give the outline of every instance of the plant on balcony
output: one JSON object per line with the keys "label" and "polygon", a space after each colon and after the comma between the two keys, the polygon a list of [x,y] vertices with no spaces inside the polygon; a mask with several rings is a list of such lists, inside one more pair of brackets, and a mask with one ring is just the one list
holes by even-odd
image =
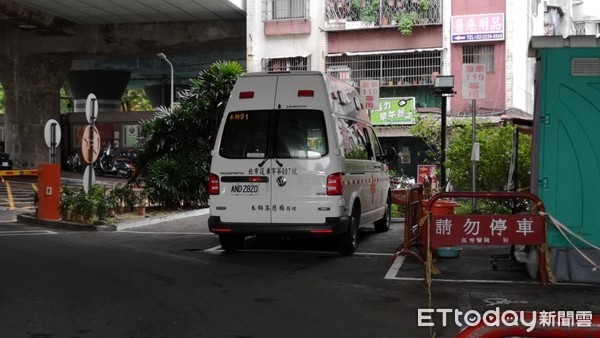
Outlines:
{"label": "plant on balcony", "polygon": [[349,18],[350,21],[361,21],[365,22],[374,23],[378,21],[379,15],[379,0],[352,0],[350,5]]}
{"label": "plant on balcony", "polygon": [[361,21],[365,21],[370,23],[374,23],[378,20],[379,16],[379,1],[377,0],[367,0],[360,12],[360,19]]}
{"label": "plant on balcony", "polygon": [[395,17],[397,23],[397,27],[401,34],[409,36],[412,35],[413,28],[415,24],[418,19],[418,15],[415,11],[408,12],[404,11],[400,11]]}
{"label": "plant on balcony", "polygon": [[348,20],[351,21],[359,21],[360,19],[362,9],[362,5],[361,0],[352,0],[350,7],[349,16]]}
{"label": "plant on balcony", "polygon": [[429,11],[429,10],[431,6],[431,0],[420,0],[420,5],[422,10],[425,12]]}

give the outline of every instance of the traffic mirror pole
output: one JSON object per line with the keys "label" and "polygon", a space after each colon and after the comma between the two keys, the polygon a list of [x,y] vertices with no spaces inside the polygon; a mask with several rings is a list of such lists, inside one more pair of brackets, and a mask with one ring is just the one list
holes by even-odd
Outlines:
{"label": "traffic mirror pole", "polygon": [[93,182],[93,175],[94,155],[93,157],[94,149],[94,142],[95,112],[95,104],[96,98],[92,98],[91,112],[90,121],[92,128],[90,128],[90,138],[89,157],[91,160],[89,164],[88,187],[88,194],[91,194],[91,189]]}

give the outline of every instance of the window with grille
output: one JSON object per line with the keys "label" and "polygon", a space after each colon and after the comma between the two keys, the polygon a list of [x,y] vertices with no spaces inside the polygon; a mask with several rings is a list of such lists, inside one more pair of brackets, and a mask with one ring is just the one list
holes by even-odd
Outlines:
{"label": "window with grille", "polygon": [[486,64],[486,73],[494,73],[494,45],[464,45],[463,48],[463,64]]}
{"label": "window with grille", "polygon": [[363,55],[351,55],[329,56],[326,59],[326,68],[328,73],[339,78],[348,83],[354,86],[358,86],[360,80],[380,80],[381,86],[392,85],[432,85],[432,74],[436,73],[440,74],[441,64],[441,50],[430,50],[419,52],[387,53]]}
{"label": "window with grille", "polygon": [[301,19],[307,19],[309,6],[308,0],[264,0],[264,4],[266,9],[266,20],[278,20]]}
{"label": "window with grille", "polygon": [[283,71],[306,70],[310,70],[310,56],[305,57],[297,56],[298,57],[274,58],[266,58],[262,59],[262,71]]}

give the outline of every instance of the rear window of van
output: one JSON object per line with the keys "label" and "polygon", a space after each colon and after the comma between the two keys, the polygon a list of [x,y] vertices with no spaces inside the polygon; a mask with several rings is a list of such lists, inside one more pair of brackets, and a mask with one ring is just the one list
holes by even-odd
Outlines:
{"label": "rear window of van", "polygon": [[219,152],[222,157],[234,159],[252,159],[269,157],[305,159],[320,158],[328,153],[325,123],[323,112],[314,110],[279,110],[277,111],[264,111],[230,112],[226,119]]}

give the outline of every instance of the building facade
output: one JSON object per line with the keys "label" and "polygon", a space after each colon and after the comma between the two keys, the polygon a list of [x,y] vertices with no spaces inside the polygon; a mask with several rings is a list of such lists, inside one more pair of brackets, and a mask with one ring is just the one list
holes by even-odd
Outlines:
{"label": "building facade", "polygon": [[[508,111],[520,111],[530,115],[533,111],[533,91],[534,62],[527,54],[530,37],[536,35],[600,35],[600,2],[588,0],[505,0],[493,1],[471,0],[248,0],[246,6],[246,63],[248,71],[319,70],[333,74],[358,87],[361,80],[377,80],[381,109],[372,111],[373,122],[377,125],[384,145],[396,147],[401,154],[397,168],[412,176],[416,175],[416,165],[423,161],[419,141],[410,138],[409,128],[414,122],[414,112],[440,113],[440,100],[432,95],[433,79],[438,75],[454,75],[456,95],[449,99],[448,116],[470,115],[472,100],[463,98],[463,64],[486,64],[486,78],[485,99],[476,99],[477,114],[483,116],[498,116]],[[469,22],[476,23],[473,34],[479,34],[479,40],[461,40],[460,26],[465,31]],[[499,19],[501,36],[494,36],[490,29]],[[3,140],[4,128],[0,123],[0,144]]]}
{"label": "building facade", "polygon": [[[379,80],[379,108],[371,111],[372,122],[377,125],[383,145],[396,147],[401,156],[394,168],[410,176],[416,176],[417,165],[422,163],[423,144],[410,137],[409,128],[414,122],[414,112],[440,114],[440,100],[432,94],[434,78],[438,75],[454,75],[456,94],[448,100],[448,116],[470,116],[474,102],[478,116],[497,118],[509,111],[532,115],[534,92],[533,87],[534,61],[527,57],[529,38],[535,35],[598,35],[600,31],[600,16],[589,15],[600,12],[600,3],[586,0],[503,0],[497,1],[461,0],[249,0],[247,6],[247,71],[318,70],[335,75],[358,88],[361,80]],[[468,64],[485,65],[485,88],[478,87],[477,98],[467,95],[479,84],[465,83],[464,72]]]}

